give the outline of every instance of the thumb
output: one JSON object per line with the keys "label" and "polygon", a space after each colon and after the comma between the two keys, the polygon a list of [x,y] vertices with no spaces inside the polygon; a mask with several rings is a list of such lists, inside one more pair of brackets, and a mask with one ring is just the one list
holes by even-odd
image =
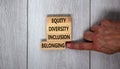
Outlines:
{"label": "thumb", "polygon": [[71,49],[84,50],[94,50],[94,46],[93,43],[87,42],[66,42],[66,47]]}

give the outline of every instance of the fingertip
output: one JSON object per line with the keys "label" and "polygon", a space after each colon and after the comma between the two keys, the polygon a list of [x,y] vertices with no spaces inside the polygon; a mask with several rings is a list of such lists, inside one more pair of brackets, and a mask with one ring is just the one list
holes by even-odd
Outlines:
{"label": "fingertip", "polygon": [[72,41],[67,41],[66,44],[67,49],[68,48],[72,48]]}
{"label": "fingertip", "polygon": [[78,42],[74,42],[70,41],[68,42],[66,42],[66,48],[73,49],[74,49],[78,50],[79,48],[79,50],[84,48],[80,47],[81,45],[82,47],[82,44]]}

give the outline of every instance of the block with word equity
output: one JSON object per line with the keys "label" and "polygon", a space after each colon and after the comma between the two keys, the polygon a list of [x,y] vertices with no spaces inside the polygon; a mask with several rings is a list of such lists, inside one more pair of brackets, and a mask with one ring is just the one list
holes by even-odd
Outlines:
{"label": "block with word equity", "polygon": [[[47,34],[46,32],[47,41],[41,42],[41,48],[44,50],[56,50],[61,49],[59,50],[64,49],[65,49],[65,42],[67,41],[71,41],[71,36],[72,38],[71,34],[71,30],[72,28],[71,27],[72,19],[70,15],[48,15],[47,17],[46,30]],[[56,45],[57,44],[59,45]]]}

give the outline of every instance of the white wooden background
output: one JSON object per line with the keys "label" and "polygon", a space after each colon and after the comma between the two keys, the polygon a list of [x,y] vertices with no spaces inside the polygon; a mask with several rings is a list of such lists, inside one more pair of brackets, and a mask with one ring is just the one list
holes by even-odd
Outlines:
{"label": "white wooden background", "polygon": [[27,51],[27,20],[26,15],[27,15],[26,11],[27,13],[27,8],[26,3],[27,5],[27,0],[0,0],[0,69],[26,69],[26,63],[27,59],[26,61]]}
{"label": "white wooden background", "polygon": [[105,18],[109,12],[113,12],[115,11],[120,12],[120,0],[0,0],[0,69],[120,69],[120,53],[119,53],[112,55],[108,55],[101,53],[100,53],[93,51],[83,51],[73,50],[67,49],[63,51],[44,51],[40,50],[40,42],[41,40],[46,38],[46,33],[45,29],[46,25],[46,16],[49,14],[71,14],[73,22],[73,40],[77,40],[82,39],[84,31],[94,24],[98,23],[101,20]]}

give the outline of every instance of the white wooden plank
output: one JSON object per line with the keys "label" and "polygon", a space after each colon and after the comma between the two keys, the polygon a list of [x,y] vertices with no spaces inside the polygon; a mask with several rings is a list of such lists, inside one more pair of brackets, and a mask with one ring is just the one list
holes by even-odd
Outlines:
{"label": "white wooden plank", "polygon": [[[92,0],[91,7],[91,21],[92,25],[96,23],[99,23],[100,20],[105,19],[117,19],[115,18],[120,19],[117,17],[120,17],[118,14],[120,14],[120,0]],[[92,52],[91,55],[91,69],[120,69],[120,53],[119,53],[112,55],[108,55],[101,53],[96,52]]]}
{"label": "white wooden plank", "polygon": [[0,69],[26,69],[26,54],[27,38],[26,40],[27,36],[27,24],[26,20],[27,0],[0,0]]}
{"label": "white wooden plank", "polygon": [[46,35],[46,18],[48,14],[71,14],[73,19],[73,40],[75,40],[79,39],[83,37],[83,33],[88,27],[89,29],[89,0],[29,0],[29,45],[28,50],[29,55],[28,59],[29,63],[28,68],[31,69],[89,69],[89,52],[87,51],[83,51],[71,50],[67,49],[62,51],[44,51],[40,50],[40,44],[41,40],[47,38],[45,37]]}

